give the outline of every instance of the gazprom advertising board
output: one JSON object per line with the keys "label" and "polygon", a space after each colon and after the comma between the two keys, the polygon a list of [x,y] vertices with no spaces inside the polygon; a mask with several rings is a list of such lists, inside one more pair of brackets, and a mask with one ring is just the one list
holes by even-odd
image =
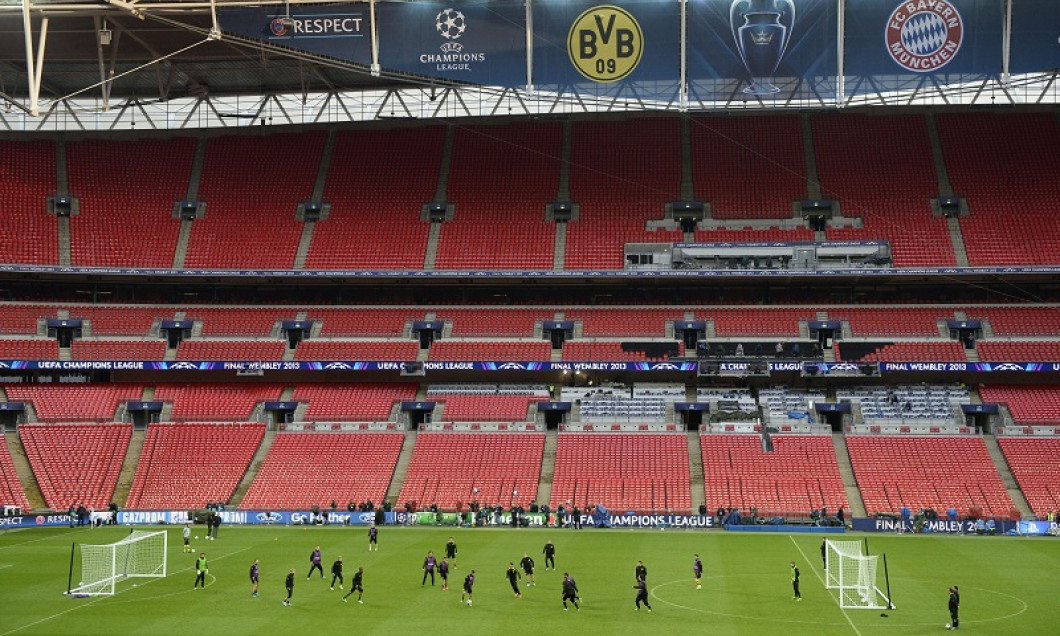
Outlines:
{"label": "gazprom advertising board", "polygon": [[228,7],[219,7],[217,11],[219,23],[223,31],[240,36],[263,41],[276,45],[323,55],[367,66],[371,65],[371,28],[368,2],[317,5],[280,5]]}

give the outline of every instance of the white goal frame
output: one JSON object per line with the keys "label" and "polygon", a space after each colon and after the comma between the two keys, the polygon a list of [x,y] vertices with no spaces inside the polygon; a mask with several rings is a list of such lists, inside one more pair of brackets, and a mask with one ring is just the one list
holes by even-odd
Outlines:
{"label": "white goal frame", "polygon": [[81,576],[78,586],[72,586],[76,543],[71,549],[70,577],[67,593],[73,595],[115,595],[117,583],[128,578],[161,578],[166,576],[168,556],[168,533],[164,531],[146,531],[134,530],[125,538],[114,543],[101,545],[81,544]]}
{"label": "white goal frame", "polygon": [[[840,607],[846,609],[894,609],[889,596],[889,583],[886,583],[887,593],[878,584],[878,562],[881,555],[868,555],[863,552],[863,543],[859,541],[837,541],[826,538],[825,564],[827,589],[836,590]],[[884,577],[886,581],[886,559],[884,554]]]}

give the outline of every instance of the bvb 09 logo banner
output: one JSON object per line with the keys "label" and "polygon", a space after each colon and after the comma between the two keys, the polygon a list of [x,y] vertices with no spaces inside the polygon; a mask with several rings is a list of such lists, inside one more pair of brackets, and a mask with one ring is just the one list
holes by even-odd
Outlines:
{"label": "bvb 09 logo banner", "polygon": [[568,37],[567,48],[572,64],[584,77],[596,82],[615,82],[628,77],[637,67],[641,60],[644,46],[644,34],[636,18],[628,11],[620,7],[609,5],[601,5],[585,10],[572,23]]}

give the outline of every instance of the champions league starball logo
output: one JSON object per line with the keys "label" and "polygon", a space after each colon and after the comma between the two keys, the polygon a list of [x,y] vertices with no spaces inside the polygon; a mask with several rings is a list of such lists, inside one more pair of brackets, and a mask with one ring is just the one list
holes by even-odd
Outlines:
{"label": "champions league starball logo", "polygon": [[[447,40],[455,40],[461,37],[464,33],[466,29],[466,19],[463,13],[452,8],[446,8],[437,14],[435,23],[435,27],[439,34]],[[449,50],[458,51],[462,49],[462,45],[457,44],[454,42],[442,46],[443,50]]]}
{"label": "champions league starball logo", "polygon": [[947,0],[913,0],[900,3],[888,19],[885,30],[885,39],[888,53],[898,65],[910,71],[921,73],[936,71],[952,61],[959,50],[963,39],[963,21],[957,9]]}

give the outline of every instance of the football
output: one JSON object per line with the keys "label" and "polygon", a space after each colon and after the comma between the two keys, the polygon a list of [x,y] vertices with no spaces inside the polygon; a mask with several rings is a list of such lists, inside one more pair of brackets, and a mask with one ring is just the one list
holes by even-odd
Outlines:
{"label": "football", "polygon": [[948,630],[952,629],[951,624],[946,624],[945,627]]}
{"label": "football", "polygon": [[200,539],[199,538],[199,536],[197,535],[193,538],[196,540]]}

